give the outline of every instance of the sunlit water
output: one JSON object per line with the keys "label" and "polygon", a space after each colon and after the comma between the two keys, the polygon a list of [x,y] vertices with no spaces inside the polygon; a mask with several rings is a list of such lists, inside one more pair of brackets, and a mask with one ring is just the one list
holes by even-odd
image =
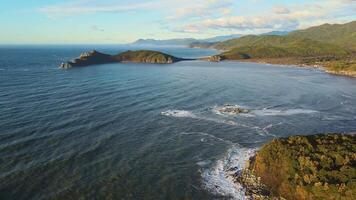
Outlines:
{"label": "sunlit water", "polygon": [[[138,64],[108,64],[65,70],[57,69],[60,63],[77,56],[83,51],[92,50],[91,46],[26,46],[0,47],[0,200],[44,199],[243,199],[243,189],[231,181],[228,176],[228,168],[235,167],[241,168],[248,157],[263,144],[274,138],[298,134],[308,134],[330,132],[348,132],[356,130],[356,79],[330,75],[318,70],[249,63],[230,62],[212,63],[201,61],[187,61],[170,65]],[[167,48],[159,50],[181,57],[197,57],[215,54],[210,50]],[[252,111],[251,113],[238,116],[220,114],[216,109],[225,104],[239,105]],[[106,53],[115,53],[131,47],[105,46],[94,47]]]}

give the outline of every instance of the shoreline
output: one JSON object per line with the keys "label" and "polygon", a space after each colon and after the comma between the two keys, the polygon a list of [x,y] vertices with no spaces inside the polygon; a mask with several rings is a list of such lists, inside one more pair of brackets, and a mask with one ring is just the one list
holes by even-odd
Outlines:
{"label": "shoreline", "polygon": [[[287,66],[304,68],[317,69],[321,70],[326,73],[333,75],[335,75],[347,77],[356,78],[356,71],[334,70],[330,69],[330,67],[334,66],[332,62],[336,62],[340,60],[326,61],[317,61],[313,60],[316,58],[261,58],[239,59],[235,60],[229,59],[223,59],[218,55],[214,55],[216,56],[212,56],[199,59],[202,60],[213,62],[222,62],[224,61],[235,62],[233,61],[240,62],[256,63],[263,64],[270,64],[274,65]],[[301,59],[307,59],[307,61],[306,62]]]}

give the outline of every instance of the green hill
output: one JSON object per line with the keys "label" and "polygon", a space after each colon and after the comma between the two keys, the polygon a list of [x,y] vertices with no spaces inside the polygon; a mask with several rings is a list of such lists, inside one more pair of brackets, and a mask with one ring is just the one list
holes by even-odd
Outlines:
{"label": "green hill", "polygon": [[333,44],[356,51],[356,21],[354,21],[349,23],[343,24],[326,24],[319,26],[312,27],[304,30],[300,30],[292,32],[288,35],[298,37],[311,39],[317,41]]}
{"label": "green hill", "polygon": [[148,50],[140,50],[136,51],[127,51],[114,56],[113,57],[114,60],[122,62],[128,62],[147,63],[152,63],[167,64],[177,62],[183,60],[183,59],[172,56],[161,52]]}
{"label": "green hill", "polygon": [[269,58],[292,57],[297,57],[320,56],[344,56],[348,54],[346,50],[336,45],[319,42],[308,39],[291,36],[246,36],[239,39],[227,41],[227,42],[216,44],[215,47],[219,49],[230,49],[230,50],[222,54],[223,59],[227,59],[232,60],[244,58]]}

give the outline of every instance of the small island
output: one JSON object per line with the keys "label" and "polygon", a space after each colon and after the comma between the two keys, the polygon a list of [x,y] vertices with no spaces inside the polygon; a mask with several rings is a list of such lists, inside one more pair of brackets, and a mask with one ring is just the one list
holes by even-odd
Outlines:
{"label": "small island", "polygon": [[68,69],[74,67],[80,67],[100,64],[119,63],[128,62],[141,63],[164,64],[169,64],[185,60],[189,60],[190,59],[179,58],[163,53],[156,51],[145,50],[133,51],[128,51],[114,55],[105,54],[94,50],[89,52],[82,53],[79,57],[71,61],[61,64],[59,68]]}
{"label": "small island", "polygon": [[293,200],[311,200],[334,199],[343,199],[347,200],[356,199],[356,134],[336,134],[301,136],[293,136],[286,138],[275,139],[261,148],[250,160],[245,169],[234,175],[234,180],[242,185],[246,188],[246,195],[259,200],[267,199],[280,200],[284,199]]}

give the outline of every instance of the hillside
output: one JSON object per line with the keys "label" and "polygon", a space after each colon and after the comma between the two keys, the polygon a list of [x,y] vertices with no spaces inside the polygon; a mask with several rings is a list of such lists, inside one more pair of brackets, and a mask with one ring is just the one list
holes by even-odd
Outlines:
{"label": "hillside", "polygon": [[183,60],[184,59],[179,58],[160,52],[156,51],[144,50],[141,50],[137,51],[127,51],[114,56],[113,57],[114,60],[121,62],[128,62],[147,63],[169,64],[176,62]]}
{"label": "hillside", "polygon": [[292,32],[288,35],[298,37],[311,39],[317,41],[334,44],[338,45],[342,47],[350,49],[354,51],[356,51],[356,21],[354,21],[349,23],[343,24],[326,24],[319,26],[312,27],[304,30],[300,30]]}
{"label": "hillside", "polygon": [[348,52],[342,48],[335,45],[315,41],[308,39],[291,36],[246,36],[239,39],[229,41],[215,45],[216,48],[221,49],[232,49],[220,55],[227,59],[231,60],[240,59],[239,55],[243,54],[245,58],[268,58],[291,57],[297,57],[320,56],[344,56],[348,54]]}
{"label": "hillside", "polygon": [[[356,198],[356,134],[331,134],[327,135],[295,136],[284,138],[276,139],[262,147],[252,159],[246,172],[260,178],[260,180],[265,187],[262,187],[269,196],[280,196],[289,200],[327,200],[331,199],[350,200]],[[238,177],[238,181],[245,185],[251,183],[245,177]]]}
{"label": "hillside", "polygon": [[267,34],[257,35],[251,35],[239,38],[229,40],[221,42],[209,43],[193,43],[190,47],[209,48],[213,48],[223,50],[230,50],[238,47],[253,46],[265,46],[269,45],[274,46],[275,42],[279,46],[285,42],[289,42],[292,40],[300,41],[302,39],[307,39],[322,43],[332,44],[344,48],[348,50],[356,51],[356,21],[344,24],[333,24],[335,25],[326,24],[319,26],[312,27],[304,30],[300,30],[294,31],[286,35],[271,35]]}

